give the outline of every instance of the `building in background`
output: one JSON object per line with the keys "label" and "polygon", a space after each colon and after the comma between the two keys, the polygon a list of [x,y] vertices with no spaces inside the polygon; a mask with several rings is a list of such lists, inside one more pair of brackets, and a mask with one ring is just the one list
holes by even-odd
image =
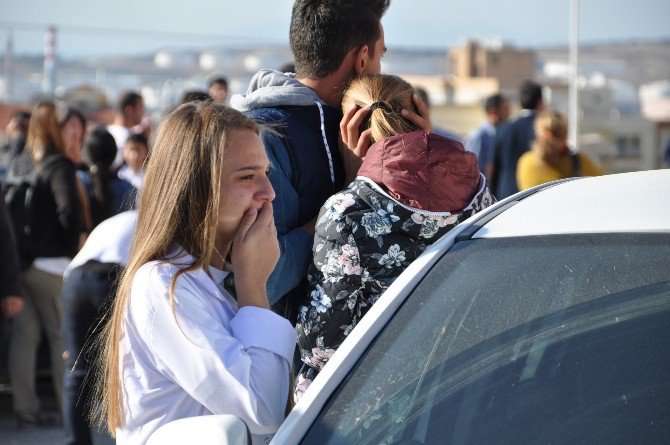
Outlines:
{"label": "building in background", "polygon": [[[582,45],[580,52],[580,130],[579,147],[598,161],[610,172],[663,167],[662,151],[670,141],[670,51],[669,41],[608,43],[600,45]],[[382,63],[382,72],[400,75],[412,84],[423,88],[428,92],[432,105],[432,119],[437,126],[447,128],[464,137],[484,119],[483,100],[492,94],[503,91],[516,105],[517,89],[522,80],[532,78],[544,84],[548,105],[566,113],[568,108],[568,47],[523,49],[495,40],[483,41],[469,40],[447,50],[440,48],[390,48]],[[106,121],[110,106],[124,90],[140,90],[148,110],[156,124],[168,109],[176,104],[184,90],[205,88],[210,75],[221,73],[228,77],[230,94],[245,92],[251,77],[259,67],[277,68],[293,59],[288,45],[238,45],[226,47],[192,48],[164,48],[153,53],[130,56],[59,59],[54,97],[73,102],[85,110],[91,119]],[[0,82],[0,101],[10,102],[10,106],[0,105],[0,141],[6,123],[1,119],[17,106],[28,108],[41,97],[44,57],[40,55],[18,55],[13,53],[11,38],[6,45]]]}
{"label": "building in background", "polygon": [[534,51],[520,49],[504,44],[500,41],[481,42],[476,40],[469,40],[465,45],[450,48],[449,54],[452,70],[449,80],[452,92],[453,103],[470,105],[474,103],[480,103],[488,96],[501,92],[514,100],[519,84],[525,79],[534,79],[535,71],[536,56]]}

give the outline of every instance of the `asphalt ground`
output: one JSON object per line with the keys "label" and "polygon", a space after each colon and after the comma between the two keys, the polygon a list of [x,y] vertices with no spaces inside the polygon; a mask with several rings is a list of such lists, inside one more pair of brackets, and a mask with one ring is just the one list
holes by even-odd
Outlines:
{"label": "asphalt ground", "polygon": [[[0,445],[65,445],[65,434],[62,427],[42,427],[26,429],[18,429],[13,411],[12,402],[11,385],[9,381],[7,369],[7,348],[8,338],[5,331],[0,336]],[[56,399],[51,379],[48,361],[48,350],[43,343],[38,354],[37,379],[36,386],[41,405],[43,411],[54,413],[59,411],[59,404]],[[111,437],[99,435],[94,436],[94,445],[111,445],[115,443]]]}

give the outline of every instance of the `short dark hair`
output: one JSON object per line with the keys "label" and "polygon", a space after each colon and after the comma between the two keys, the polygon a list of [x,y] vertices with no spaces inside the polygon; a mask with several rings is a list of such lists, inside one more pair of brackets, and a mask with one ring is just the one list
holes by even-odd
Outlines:
{"label": "short dark hair", "polygon": [[219,84],[223,86],[227,89],[228,89],[228,82],[226,78],[222,76],[218,75],[213,77],[209,80],[209,88],[216,84]]}
{"label": "short dark hair", "polygon": [[182,104],[189,102],[199,102],[212,100],[208,93],[203,91],[195,90],[188,90],[183,93],[180,102]]}
{"label": "short dark hair", "polygon": [[130,106],[134,107],[138,105],[138,103],[142,100],[142,96],[138,93],[133,91],[128,91],[123,93],[120,98],[117,105],[117,111],[122,114],[125,112],[126,107]]}
{"label": "short dark hair", "polygon": [[531,80],[526,80],[522,82],[519,91],[519,100],[521,105],[523,109],[528,109],[533,110],[537,108],[540,104],[542,100],[542,86],[539,84]]}
{"label": "short dark hair", "polygon": [[499,110],[503,103],[507,101],[507,97],[499,93],[494,95],[490,96],[485,100],[484,106],[486,113]]}
{"label": "short dark hair", "polygon": [[369,47],[370,54],[374,53],[374,45],[379,36],[381,19],[390,4],[390,0],[296,0],[293,7],[290,28],[290,43],[295,59],[297,77],[322,78],[337,70],[346,55],[351,49],[365,45]]}
{"label": "short dark hair", "polygon": [[21,133],[27,134],[31,113],[30,111],[20,110],[21,111],[16,111],[12,117],[16,122],[18,128]]}
{"label": "short dark hair", "polygon": [[286,63],[280,67],[279,67],[278,71],[285,73],[295,73],[295,65],[293,62],[289,62],[287,63]]}
{"label": "short dark hair", "polygon": [[129,142],[141,144],[147,147],[148,149],[148,141],[146,137],[143,134],[139,133],[131,133],[129,137],[127,139],[125,143],[126,144],[130,143]]}

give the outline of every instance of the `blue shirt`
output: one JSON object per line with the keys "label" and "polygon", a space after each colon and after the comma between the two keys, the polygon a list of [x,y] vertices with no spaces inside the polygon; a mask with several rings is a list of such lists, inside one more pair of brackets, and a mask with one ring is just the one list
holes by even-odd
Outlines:
{"label": "blue shirt", "polygon": [[[117,177],[111,180],[111,185],[114,195],[113,207],[115,215],[116,214],[135,208],[136,190],[130,183]],[[84,186],[89,197],[92,196],[92,186],[90,173],[82,171],[78,171],[77,176]]]}
{"label": "blue shirt", "polygon": [[476,154],[478,158],[478,164],[480,172],[485,173],[485,169],[486,165],[493,162],[493,156],[495,148],[496,134],[496,127],[487,121],[471,133],[468,138],[465,145],[466,150],[470,151]]}
{"label": "blue shirt", "polygon": [[[330,196],[340,191],[344,185],[344,168],[337,149],[338,145],[339,123],[341,116],[339,110],[323,105],[323,123],[316,105],[275,108],[261,108],[248,111],[247,115],[262,124],[284,124],[278,128],[282,135],[267,132],[263,140],[271,166],[269,178],[276,195],[273,206],[281,253],[278,263],[267,282],[267,293],[270,304],[275,304],[299,284],[307,275],[307,271],[312,258],[313,237],[301,227],[317,216],[322,205]],[[331,181],[329,160],[321,129],[322,122],[324,128],[333,165],[335,181]]]}

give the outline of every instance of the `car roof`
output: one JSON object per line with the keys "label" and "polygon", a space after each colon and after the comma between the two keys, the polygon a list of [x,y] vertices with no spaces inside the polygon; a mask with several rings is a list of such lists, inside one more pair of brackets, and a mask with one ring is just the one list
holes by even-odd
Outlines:
{"label": "car roof", "polygon": [[487,222],[471,237],[476,238],[492,238],[562,234],[670,232],[670,170],[661,170],[634,172],[573,180],[543,187],[538,192],[519,200]]}
{"label": "car roof", "polygon": [[[350,371],[360,357],[408,296],[439,259],[461,239],[470,239],[473,232],[478,238],[571,233],[594,233],[611,232],[615,222],[602,220],[619,219],[621,232],[670,231],[670,170],[663,170],[586,178],[540,186],[534,190],[520,193],[482,211],[460,224],[426,249],[391,285],[356,326],[295,406],[273,439],[271,444],[299,443],[330,397]],[[653,227],[663,227],[663,229],[650,229],[652,224],[642,227],[645,219],[654,223]],[[585,219],[593,220],[587,225]],[[528,212],[538,214],[530,216]]]}

